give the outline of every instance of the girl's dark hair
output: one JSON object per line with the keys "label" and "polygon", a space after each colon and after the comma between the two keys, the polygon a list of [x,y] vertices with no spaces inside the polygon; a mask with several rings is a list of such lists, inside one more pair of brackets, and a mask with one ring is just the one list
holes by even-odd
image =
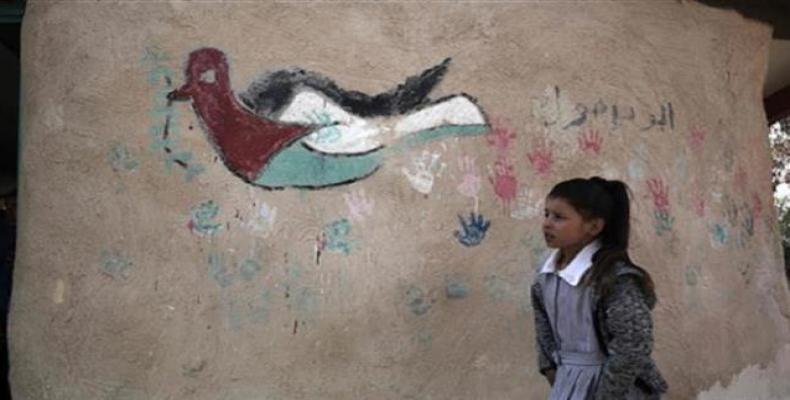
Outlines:
{"label": "girl's dark hair", "polygon": [[624,262],[640,271],[643,275],[639,280],[643,290],[652,304],[655,298],[654,285],[649,273],[632,262],[628,254],[630,227],[630,208],[629,191],[626,184],[618,180],[608,180],[598,177],[592,177],[588,179],[580,178],[571,179],[561,182],[554,186],[547,196],[551,198],[560,198],[566,201],[587,220],[597,218],[603,219],[604,227],[598,237],[601,242],[601,247],[593,257],[593,266],[585,278],[585,282],[595,285],[600,294],[604,297],[610,292],[616,278],[614,267],[619,262]]}

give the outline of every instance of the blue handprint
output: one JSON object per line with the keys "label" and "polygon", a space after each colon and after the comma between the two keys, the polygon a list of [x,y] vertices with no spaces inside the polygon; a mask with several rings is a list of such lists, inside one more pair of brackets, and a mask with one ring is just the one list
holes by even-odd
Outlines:
{"label": "blue handprint", "polygon": [[219,213],[219,207],[212,199],[193,207],[190,211],[191,218],[188,226],[192,230],[207,235],[212,235],[218,231],[222,227],[222,223],[215,223],[214,219]]}
{"label": "blue handprint", "polygon": [[351,225],[347,218],[342,218],[323,227],[323,234],[326,239],[326,248],[330,250],[343,253],[347,255],[351,252],[353,245],[352,241],[347,237],[351,229]]}
{"label": "blue handprint", "polygon": [[462,230],[455,230],[454,235],[462,245],[469,247],[479,245],[485,237],[487,231],[490,225],[490,221],[485,219],[482,215],[471,212],[467,221],[460,215],[458,216]]}

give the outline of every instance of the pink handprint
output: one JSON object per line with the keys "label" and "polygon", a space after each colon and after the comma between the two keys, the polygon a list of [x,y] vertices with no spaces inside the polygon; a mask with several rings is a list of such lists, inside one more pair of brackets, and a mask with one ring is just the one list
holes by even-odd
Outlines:
{"label": "pink handprint", "polygon": [[670,206],[668,192],[669,189],[660,178],[649,179],[647,183],[652,196],[653,202],[655,208],[654,215],[654,225],[657,235],[662,236],[666,233],[671,231],[674,223],[674,218],[670,213]]}
{"label": "pink handprint", "polygon": [[474,158],[469,156],[465,156],[459,159],[459,169],[464,173],[460,183],[458,184],[457,189],[463,196],[474,198],[477,198],[481,185],[481,179],[477,172]]}
{"label": "pink handprint", "polygon": [[343,196],[348,207],[351,218],[358,220],[363,220],[368,216],[372,215],[375,202],[374,200],[367,197],[363,189],[359,189],[358,191],[353,191],[349,193],[345,193]]}
{"label": "pink handprint", "polygon": [[511,202],[515,199],[518,185],[516,178],[513,172],[513,168],[506,158],[495,162],[494,167],[494,174],[488,178],[494,187],[494,192],[506,208],[509,206]]}
{"label": "pink handprint", "polygon": [[579,137],[578,141],[580,149],[584,152],[590,154],[599,155],[602,145],[603,139],[597,130],[589,129],[583,135]]}
{"label": "pink handprint", "polygon": [[549,173],[553,164],[553,156],[551,148],[550,148],[544,144],[540,144],[535,147],[533,151],[527,154],[528,159],[538,175],[545,175]]}
{"label": "pink handprint", "polygon": [[692,149],[696,152],[701,151],[704,143],[707,132],[700,128],[696,127],[692,127],[689,132],[689,142]]}
{"label": "pink handprint", "polygon": [[648,180],[648,187],[651,193],[654,205],[657,210],[662,213],[668,214],[670,205],[668,195],[668,188],[660,178],[656,178]]}

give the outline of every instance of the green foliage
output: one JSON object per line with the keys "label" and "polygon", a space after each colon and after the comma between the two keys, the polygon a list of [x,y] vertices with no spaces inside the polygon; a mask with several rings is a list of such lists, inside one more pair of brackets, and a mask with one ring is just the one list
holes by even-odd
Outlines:
{"label": "green foliage", "polygon": [[790,278],[790,199],[784,198],[778,202],[777,212],[778,214],[778,220],[784,253],[784,259],[786,272],[788,272],[788,278]]}
{"label": "green foliage", "polygon": [[790,118],[786,118],[774,124],[770,128],[769,137],[772,153],[773,163],[772,176],[774,191],[774,196],[777,207],[777,213],[784,254],[784,262],[786,275],[790,281],[790,197],[788,187],[790,183]]}
{"label": "green foliage", "polygon": [[775,193],[779,184],[786,183],[790,183],[790,173],[788,173],[790,168],[790,117],[776,123],[771,126],[769,132],[769,140],[771,148],[773,163],[772,176]]}

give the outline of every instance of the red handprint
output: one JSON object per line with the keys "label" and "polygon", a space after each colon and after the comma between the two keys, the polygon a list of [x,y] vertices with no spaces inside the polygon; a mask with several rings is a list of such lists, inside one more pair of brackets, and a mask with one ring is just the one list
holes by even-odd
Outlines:
{"label": "red handprint", "polygon": [[534,168],[538,175],[545,175],[549,173],[553,164],[553,157],[552,150],[544,144],[538,144],[532,152],[528,153],[527,156],[533,168]]}
{"label": "red handprint", "polygon": [[581,150],[586,153],[591,153],[595,155],[599,155],[602,145],[603,139],[597,130],[590,129],[586,131],[583,135],[579,137],[578,142]]}
{"label": "red handprint", "polygon": [[653,203],[655,207],[659,212],[668,214],[670,205],[669,203],[668,192],[669,189],[660,178],[656,178],[648,180],[648,187],[651,193],[653,199]]}
{"label": "red handprint", "polygon": [[492,123],[492,127],[486,139],[489,145],[495,148],[498,157],[505,157],[516,137],[515,133],[509,126],[506,120],[498,119]]}
{"label": "red handprint", "polygon": [[494,175],[489,177],[489,180],[494,187],[494,192],[506,208],[509,206],[511,202],[515,199],[518,185],[517,180],[513,172],[513,167],[506,158],[495,162],[494,167]]}

